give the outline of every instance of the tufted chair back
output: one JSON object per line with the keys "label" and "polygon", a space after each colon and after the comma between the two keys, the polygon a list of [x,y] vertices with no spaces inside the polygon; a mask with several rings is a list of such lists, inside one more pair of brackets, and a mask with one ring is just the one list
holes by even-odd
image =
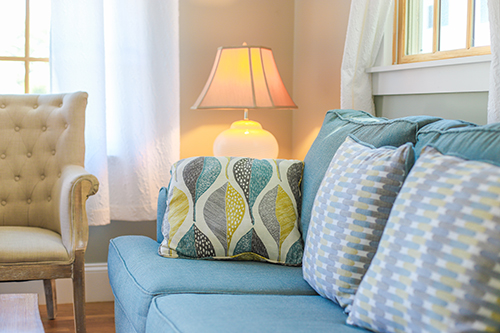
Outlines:
{"label": "tufted chair back", "polygon": [[67,165],[84,166],[84,137],[85,109],[87,101],[87,93],[80,92],[71,94],[33,95],[0,95],[0,226],[27,226],[40,227],[61,233],[59,218],[60,187],[61,177]]}

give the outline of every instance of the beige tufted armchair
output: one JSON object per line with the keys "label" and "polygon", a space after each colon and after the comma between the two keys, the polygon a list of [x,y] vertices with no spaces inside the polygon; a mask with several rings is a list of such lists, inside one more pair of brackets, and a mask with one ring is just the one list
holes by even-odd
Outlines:
{"label": "beige tufted armchair", "polygon": [[0,95],[0,281],[44,280],[44,284],[49,318],[54,318],[57,312],[55,286],[55,278],[73,278],[73,292],[76,332],[85,332],[84,256],[88,238],[88,226],[85,206],[87,198],[98,191],[98,180],[84,169],[84,142],[85,112],[88,94],[83,91],[69,94],[37,95]]}

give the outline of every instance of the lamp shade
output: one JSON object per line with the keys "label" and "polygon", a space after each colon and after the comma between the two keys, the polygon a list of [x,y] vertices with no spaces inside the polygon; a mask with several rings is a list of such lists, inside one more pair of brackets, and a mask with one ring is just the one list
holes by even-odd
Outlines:
{"label": "lamp shade", "polygon": [[291,109],[297,107],[289,95],[283,83],[277,68],[271,48],[244,45],[236,47],[219,47],[212,70],[205,86],[192,109]]}

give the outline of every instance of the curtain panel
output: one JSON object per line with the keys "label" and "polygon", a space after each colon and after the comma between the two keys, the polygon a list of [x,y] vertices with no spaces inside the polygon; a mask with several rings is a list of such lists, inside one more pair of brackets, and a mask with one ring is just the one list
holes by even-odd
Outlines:
{"label": "curtain panel", "polygon": [[388,19],[394,4],[393,0],[352,0],[351,5],[344,49],[343,59],[341,69],[341,108],[362,110],[374,115],[375,110],[372,93],[372,87],[371,74],[366,73],[367,69],[373,66],[382,42],[386,20]]}
{"label": "curtain panel", "polygon": [[85,168],[99,179],[100,191],[86,202],[90,225],[108,224],[111,220],[142,221],[156,219],[156,202],[159,188],[168,183],[170,166],[179,158],[179,55],[178,0],[78,0],[74,1],[52,0],[51,39],[51,72],[52,92],[87,91],[89,95],[86,117],[86,145]]}
{"label": "curtain panel", "polygon": [[490,26],[490,34],[492,58],[490,67],[489,84],[488,107],[488,123],[493,123],[500,122],[500,34],[498,33],[500,30],[500,0],[488,0],[488,7]]}

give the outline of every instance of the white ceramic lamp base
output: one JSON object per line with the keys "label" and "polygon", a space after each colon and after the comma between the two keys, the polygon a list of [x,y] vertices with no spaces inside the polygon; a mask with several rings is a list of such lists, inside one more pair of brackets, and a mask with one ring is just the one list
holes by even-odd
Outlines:
{"label": "white ceramic lamp base", "polygon": [[215,141],[213,146],[214,156],[248,157],[261,159],[264,158],[277,158],[279,149],[277,141],[271,133],[263,129],[261,125],[257,122],[249,120],[240,120],[232,123],[231,127],[219,134]]}

